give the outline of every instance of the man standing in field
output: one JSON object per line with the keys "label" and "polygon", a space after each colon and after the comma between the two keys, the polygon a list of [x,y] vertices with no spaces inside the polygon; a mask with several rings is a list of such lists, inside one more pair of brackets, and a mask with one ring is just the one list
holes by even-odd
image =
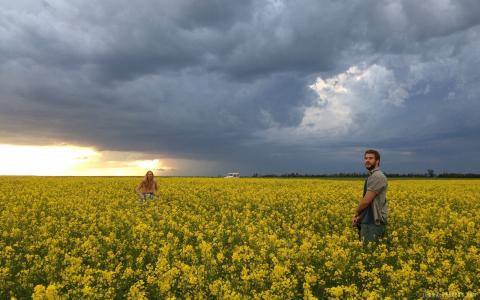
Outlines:
{"label": "man standing in field", "polygon": [[352,220],[352,225],[356,225],[359,230],[360,239],[362,240],[365,245],[371,242],[377,243],[379,239],[385,234],[387,221],[387,209],[386,196],[388,185],[386,177],[380,169],[380,155],[378,151],[370,149],[364,152],[364,164],[369,174],[364,185],[363,197],[358,206],[355,214]]}

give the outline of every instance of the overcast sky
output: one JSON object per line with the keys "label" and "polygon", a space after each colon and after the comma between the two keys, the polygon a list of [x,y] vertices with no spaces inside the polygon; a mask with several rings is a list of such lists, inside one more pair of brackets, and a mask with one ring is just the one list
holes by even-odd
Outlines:
{"label": "overcast sky", "polygon": [[206,0],[146,1],[106,0],[100,1],[20,0],[12,1],[0,0],[0,143],[38,145],[66,144],[93,147],[100,151],[137,153],[140,157],[184,162],[174,166],[178,175],[217,175],[237,169],[244,174],[277,172],[326,173],[345,171],[363,171],[362,154],[366,148],[381,150],[383,169],[388,172],[425,172],[428,167],[440,172],[480,172],[480,0],[332,1],[307,0],[289,1],[230,1]]}

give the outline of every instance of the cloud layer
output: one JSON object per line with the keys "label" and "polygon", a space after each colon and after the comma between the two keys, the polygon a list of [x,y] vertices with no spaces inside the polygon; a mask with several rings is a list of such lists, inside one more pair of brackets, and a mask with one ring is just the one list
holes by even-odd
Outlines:
{"label": "cloud layer", "polygon": [[[65,142],[110,151],[126,151],[152,154],[151,159],[164,157],[211,163],[212,168],[201,162],[203,174],[216,174],[233,169],[249,172],[327,172],[361,170],[361,152],[368,147],[377,147],[386,154],[384,166],[392,171],[420,171],[430,168],[452,171],[480,171],[480,160],[475,153],[480,145],[480,89],[478,85],[480,74],[480,5],[478,1],[352,1],[246,1],[226,3],[218,0],[199,1],[103,1],[98,3],[55,1],[0,1],[0,143],[43,144]],[[192,174],[193,169],[184,168],[179,174]]]}

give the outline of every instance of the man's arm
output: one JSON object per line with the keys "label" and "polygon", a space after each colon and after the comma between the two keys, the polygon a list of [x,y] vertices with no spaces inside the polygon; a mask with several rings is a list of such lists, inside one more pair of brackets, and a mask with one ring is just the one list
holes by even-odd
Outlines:
{"label": "man's arm", "polygon": [[373,191],[368,190],[363,198],[360,202],[359,205],[356,210],[356,216],[360,215],[363,210],[368,207],[369,204],[374,200],[377,195],[377,193]]}
{"label": "man's arm", "polygon": [[358,223],[360,216],[364,209],[368,207],[368,206],[375,198],[377,194],[376,192],[371,191],[367,191],[365,195],[361,201],[360,201],[359,205],[356,210],[355,214],[352,218],[352,225],[354,225]]}

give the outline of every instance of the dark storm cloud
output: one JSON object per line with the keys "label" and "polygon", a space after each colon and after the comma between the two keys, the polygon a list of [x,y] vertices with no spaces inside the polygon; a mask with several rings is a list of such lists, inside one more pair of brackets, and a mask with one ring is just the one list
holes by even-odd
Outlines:
{"label": "dark storm cloud", "polygon": [[[137,151],[175,157],[224,161],[225,165],[251,171],[314,171],[319,168],[348,171],[353,153],[358,154],[363,146],[376,146],[391,154],[392,160],[408,162],[393,168],[406,171],[424,158],[428,146],[439,159],[452,151],[444,141],[454,139],[456,144],[470,148],[474,146],[480,124],[476,115],[480,109],[478,79],[480,41],[480,4],[476,1],[351,1],[217,1],[145,1],[113,1],[70,3],[59,1],[33,1],[1,2],[0,26],[0,137],[2,142],[37,143],[59,141],[95,146],[104,150]],[[325,106],[335,115],[334,103],[339,103],[349,114],[315,121],[316,131],[304,133],[304,118],[312,108]],[[319,103],[317,94],[309,88],[319,78],[334,78],[349,89],[346,95],[338,90]],[[351,66],[359,66],[358,81],[346,72]],[[480,161],[470,154],[471,166],[480,167]],[[278,136],[268,136],[272,127]],[[436,166],[447,166],[437,160]]]}

